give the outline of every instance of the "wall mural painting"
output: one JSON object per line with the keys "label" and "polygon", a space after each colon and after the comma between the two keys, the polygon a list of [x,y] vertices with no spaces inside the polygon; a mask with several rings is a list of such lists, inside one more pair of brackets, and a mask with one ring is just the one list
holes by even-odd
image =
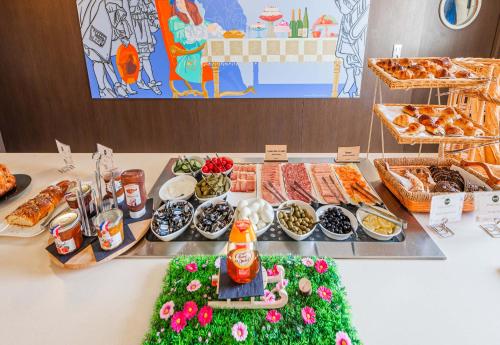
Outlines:
{"label": "wall mural painting", "polygon": [[165,98],[198,97],[214,98],[227,97],[254,98],[324,98],[328,97],[355,98],[360,96],[360,92],[370,0],[76,0],[92,98]]}

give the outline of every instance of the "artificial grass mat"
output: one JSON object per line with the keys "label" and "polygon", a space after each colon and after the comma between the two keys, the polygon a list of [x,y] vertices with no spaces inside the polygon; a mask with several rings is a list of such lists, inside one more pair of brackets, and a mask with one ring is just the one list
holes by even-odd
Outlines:
{"label": "artificial grass mat", "polygon": [[[170,326],[174,316],[160,318],[160,312],[165,303],[172,301],[175,305],[174,312],[182,312],[186,302],[192,301],[196,303],[198,310],[207,305],[208,299],[217,300],[216,289],[211,283],[211,277],[218,272],[215,264],[217,256],[180,256],[172,260],[163,281],[163,288],[156,302],[149,331],[144,338],[143,344],[296,344],[335,344],[339,345],[361,344],[356,331],[351,322],[350,310],[345,293],[338,274],[336,264],[332,259],[311,257],[308,266],[303,261],[303,257],[291,256],[261,256],[262,265],[267,269],[271,269],[275,265],[282,265],[285,269],[285,277],[289,282],[286,288],[289,303],[282,308],[276,309],[281,315],[279,322],[272,323],[266,319],[269,309],[244,310],[214,309],[211,321],[203,327],[196,315],[186,322],[185,328],[177,332]],[[311,296],[303,296],[298,289],[298,282],[303,277],[308,278],[313,286]],[[239,321],[246,326],[247,333],[244,340],[237,341],[233,328]],[[303,307],[312,307],[315,313],[315,323],[307,325],[303,318]],[[331,290],[331,301],[321,299],[317,290],[321,285]],[[322,262],[326,261],[328,268],[324,273],[319,273],[315,266],[311,266],[311,261],[316,263],[318,259]],[[191,292],[186,289],[194,279],[202,284],[198,290]],[[344,336],[339,340],[338,334],[343,332]],[[266,289],[272,290],[269,283]],[[191,268],[197,266],[196,271]]]}

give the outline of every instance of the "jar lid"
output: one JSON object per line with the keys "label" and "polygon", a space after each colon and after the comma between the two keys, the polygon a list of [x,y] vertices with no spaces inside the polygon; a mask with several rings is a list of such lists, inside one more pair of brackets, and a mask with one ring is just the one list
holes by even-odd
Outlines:
{"label": "jar lid", "polygon": [[69,211],[59,215],[52,220],[50,224],[50,229],[52,229],[59,226],[60,228],[59,232],[63,232],[73,228],[80,220],[80,216],[78,212],[74,211]]}
{"label": "jar lid", "polygon": [[[77,187],[73,187],[67,194],[71,199],[75,199],[76,198],[77,192],[79,189],[78,185]],[[81,186],[83,194],[86,195],[91,191],[91,187],[90,184],[82,184],[82,186]]]}
{"label": "jar lid", "polygon": [[121,210],[117,209],[109,209],[111,210],[104,211],[95,217],[94,222],[95,226],[98,228],[104,222],[109,222],[109,227],[114,227],[119,224],[123,217],[123,214]]}

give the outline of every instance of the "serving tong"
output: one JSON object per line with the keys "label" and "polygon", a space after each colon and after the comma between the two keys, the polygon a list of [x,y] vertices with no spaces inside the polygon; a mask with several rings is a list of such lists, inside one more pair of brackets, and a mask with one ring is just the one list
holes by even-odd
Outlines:
{"label": "serving tong", "polygon": [[396,225],[401,227],[403,230],[407,229],[408,224],[406,220],[403,219],[398,217],[392,213],[384,209],[377,208],[368,204],[362,203],[363,202],[359,203],[359,208],[365,212],[376,216],[386,220]]}

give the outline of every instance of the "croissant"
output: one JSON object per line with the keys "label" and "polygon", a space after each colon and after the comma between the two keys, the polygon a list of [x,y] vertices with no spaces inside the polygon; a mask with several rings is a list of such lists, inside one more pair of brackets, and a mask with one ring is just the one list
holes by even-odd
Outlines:
{"label": "croissant", "polygon": [[451,76],[448,70],[448,69],[441,67],[439,68],[437,68],[435,72],[433,74],[435,78],[450,78]]}
{"label": "croissant", "polygon": [[410,66],[413,62],[408,58],[400,58],[398,61],[399,64],[405,67],[406,67]]}
{"label": "croissant", "polygon": [[480,136],[484,135],[484,131],[478,128],[473,127],[469,127],[465,129],[464,130],[464,135],[469,136]]}
{"label": "croissant", "polygon": [[419,64],[414,63],[408,67],[411,71],[415,73],[418,72],[426,72],[426,71],[425,67]]}
{"label": "croissant", "polygon": [[404,70],[399,70],[393,73],[392,75],[396,78],[402,80],[412,79],[414,73],[407,69],[402,69]]}
{"label": "croissant", "polygon": [[432,63],[433,62],[440,66],[448,69],[452,67],[453,65],[451,59],[448,57],[441,57],[443,58],[438,58],[432,59]]}
{"label": "croissant", "polygon": [[433,74],[428,72],[424,69],[423,71],[418,71],[414,72],[413,79],[433,79],[435,78]]}
{"label": "croissant", "polygon": [[419,60],[418,64],[423,67],[427,69],[429,67],[435,64],[433,64],[433,63],[428,60],[424,59],[423,60]]}
{"label": "croissant", "polygon": [[460,70],[456,72],[455,71],[454,76],[457,78],[467,78],[471,77],[471,73],[468,71],[464,70]]}
{"label": "croissant", "polygon": [[468,128],[474,128],[474,124],[469,120],[463,117],[459,118],[454,121],[454,125],[459,127],[465,131]]}
{"label": "croissant", "polygon": [[6,165],[0,164],[0,197],[4,196],[6,194],[12,190],[16,187],[16,177],[10,173],[10,172]]}
{"label": "croissant", "polygon": [[418,121],[419,123],[424,125],[425,126],[432,124],[433,124],[433,119],[428,115],[427,115],[423,114],[425,115],[421,115],[418,117]]}
{"label": "croissant", "polygon": [[443,115],[451,115],[456,116],[456,112],[454,108],[452,107],[448,107],[441,110],[440,114]]}
{"label": "croissant", "polygon": [[411,117],[407,114],[399,114],[393,121],[393,123],[401,127],[408,127],[408,126],[411,122]]}
{"label": "croissant", "polygon": [[436,116],[436,111],[434,107],[428,106],[422,106],[418,108],[419,113],[423,115]]}
{"label": "croissant", "polygon": [[449,124],[445,126],[445,134],[451,136],[462,136],[464,135],[464,131],[460,128],[456,126]]}
{"label": "croissant", "polygon": [[404,113],[414,117],[416,117],[417,113],[417,108],[415,106],[411,105],[405,105],[402,110],[403,112]]}
{"label": "croissant", "polygon": [[434,135],[444,136],[445,135],[445,131],[443,127],[437,125],[437,124],[432,123],[424,126],[427,132]]}
{"label": "croissant", "polygon": [[451,124],[453,123],[453,119],[446,115],[442,115],[436,120],[435,124],[439,126],[443,126],[443,127],[449,124]]}
{"label": "croissant", "polygon": [[381,59],[383,60],[378,60],[376,63],[376,65],[384,69],[385,70],[389,69],[394,63],[392,59]]}
{"label": "croissant", "polygon": [[415,122],[414,122],[409,125],[405,132],[408,135],[416,135],[425,131],[425,126],[419,123]]}

